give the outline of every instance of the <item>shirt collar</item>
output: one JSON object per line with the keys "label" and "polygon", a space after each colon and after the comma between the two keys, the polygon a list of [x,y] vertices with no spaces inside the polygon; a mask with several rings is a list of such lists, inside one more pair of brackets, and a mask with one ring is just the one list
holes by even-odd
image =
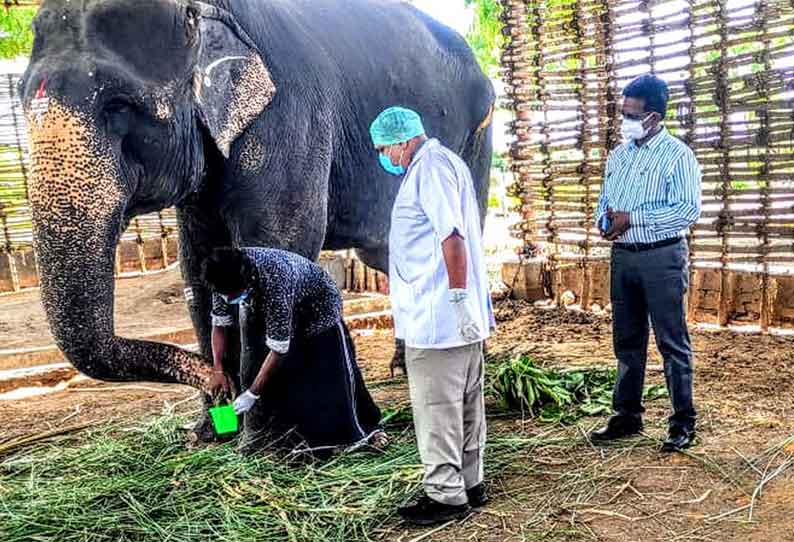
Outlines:
{"label": "shirt collar", "polygon": [[416,151],[409,167],[409,168],[415,164],[431,149],[436,147],[439,145],[439,141],[435,138],[431,138],[423,142],[421,146]]}
{"label": "shirt collar", "polygon": [[668,137],[669,133],[666,127],[662,126],[660,131],[653,137],[649,140],[641,147],[637,146],[636,141],[633,141],[632,144],[635,150],[643,148],[647,148],[649,150],[653,150],[659,145]]}

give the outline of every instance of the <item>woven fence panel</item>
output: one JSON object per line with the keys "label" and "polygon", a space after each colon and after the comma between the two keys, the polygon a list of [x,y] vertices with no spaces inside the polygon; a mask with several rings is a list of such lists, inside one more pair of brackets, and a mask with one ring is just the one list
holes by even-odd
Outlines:
{"label": "woven fence panel", "polygon": [[[29,177],[27,134],[21,104],[17,95],[17,83],[20,75],[5,74],[0,76],[0,253],[11,253],[30,249],[33,243],[32,222],[27,190]],[[142,216],[134,219],[123,235],[122,241],[142,243],[148,240],[172,237],[177,234],[176,214],[172,208],[161,212]]]}
{"label": "woven fence panel", "polygon": [[794,267],[794,5],[791,1],[717,0],[636,1],[578,0],[548,1],[502,0],[506,40],[502,61],[507,91],[505,106],[514,111],[512,165],[517,180],[512,193],[521,200],[523,220],[514,230],[531,254],[542,248],[554,266],[581,265],[608,257],[607,245],[592,225],[608,151],[620,143],[620,91],[633,77],[650,71],[668,81],[672,95],[666,126],[694,149],[704,172],[702,220],[693,228],[690,244],[695,266],[774,274],[791,272]]}

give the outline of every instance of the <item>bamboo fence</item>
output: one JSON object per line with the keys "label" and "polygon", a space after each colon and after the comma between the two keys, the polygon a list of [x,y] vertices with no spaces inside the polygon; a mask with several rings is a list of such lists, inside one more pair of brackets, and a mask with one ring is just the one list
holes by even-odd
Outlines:
{"label": "bamboo fence", "polygon": [[[30,207],[28,201],[28,180],[29,176],[27,131],[17,90],[18,74],[1,74],[0,79],[0,258],[6,258],[15,291],[19,288],[19,280],[16,274],[16,254],[24,254],[33,248],[33,237]],[[166,267],[177,255],[169,253],[169,240],[177,236],[176,212],[171,208],[161,212],[135,217],[121,238],[122,243],[136,243],[138,251],[138,266],[140,272],[147,272],[147,260],[144,248],[145,243],[159,239],[162,264],[158,268]],[[117,273],[121,274],[120,260],[116,262]]]}
{"label": "bamboo fence", "polygon": [[[794,272],[794,3],[789,0],[617,0],[501,0],[506,45],[501,59],[507,92],[504,106],[513,110],[511,164],[516,180],[511,193],[521,201],[522,220],[512,232],[524,242],[527,254],[543,250],[554,278],[567,266],[581,266],[583,276],[582,306],[589,306],[592,262],[608,259],[608,244],[601,239],[593,224],[607,153],[620,143],[620,91],[633,77],[652,72],[669,82],[671,98],[666,126],[693,148],[703,169],[703,216],[689,236],[693,268],[718,267],[725,293],[729,272],[756,272],[762,280],[762,328],[768,325],[771,277]],[[722,298],[719,319],[723,325],[730,318],[727,297]]]}

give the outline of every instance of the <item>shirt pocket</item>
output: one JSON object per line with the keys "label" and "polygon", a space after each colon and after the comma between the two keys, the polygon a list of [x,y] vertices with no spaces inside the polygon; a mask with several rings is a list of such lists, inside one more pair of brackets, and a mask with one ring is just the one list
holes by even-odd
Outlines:
{"label": "shirt pocket", "polygon": [[666,205],[668,198],[669,186],[671,179],[671,174],[657,168],[644,167],[639,173],[640,189],[641,196],[640,205],[648,205],[652,206],[661,205]]}
{"label": "shirt pocket", "polygon": [[413,284],[404,278],[404,274],[401,272],[400,267],[397,261],[395,261],[392,270],[394,271],[396,282],[396,291],[398,295],[396,301],[404,312],[409,312],[415,301],[415,290]]}
{"label": "shirt pocket", "polygon": [[411,280],[408,275],[405,271],[405,264],[399,258],[395,258],[394,267],[394,271],[400,281],[404,284],[407,289],[413,290],[413,286],[417,279]]}

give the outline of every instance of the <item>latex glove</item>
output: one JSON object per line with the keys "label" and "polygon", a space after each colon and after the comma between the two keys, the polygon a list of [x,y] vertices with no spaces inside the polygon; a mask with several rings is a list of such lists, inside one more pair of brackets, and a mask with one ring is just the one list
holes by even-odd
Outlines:
{"label": "latex glove", "polygon": [[254,395],[250,390],[246,391],[237,398],[234,403],[234,410],[237,415],[243,414],[251,410],[260,397],[255,395]]}
{"label": "latex glove", "polygon": [[457,318],[458,331],[463,339],[468,342],[472,343],[480,340],[481,332],[466,301],[468,297],[468,292],[463,289],[450,289],[449,296],[450,302],[455,310]]}

